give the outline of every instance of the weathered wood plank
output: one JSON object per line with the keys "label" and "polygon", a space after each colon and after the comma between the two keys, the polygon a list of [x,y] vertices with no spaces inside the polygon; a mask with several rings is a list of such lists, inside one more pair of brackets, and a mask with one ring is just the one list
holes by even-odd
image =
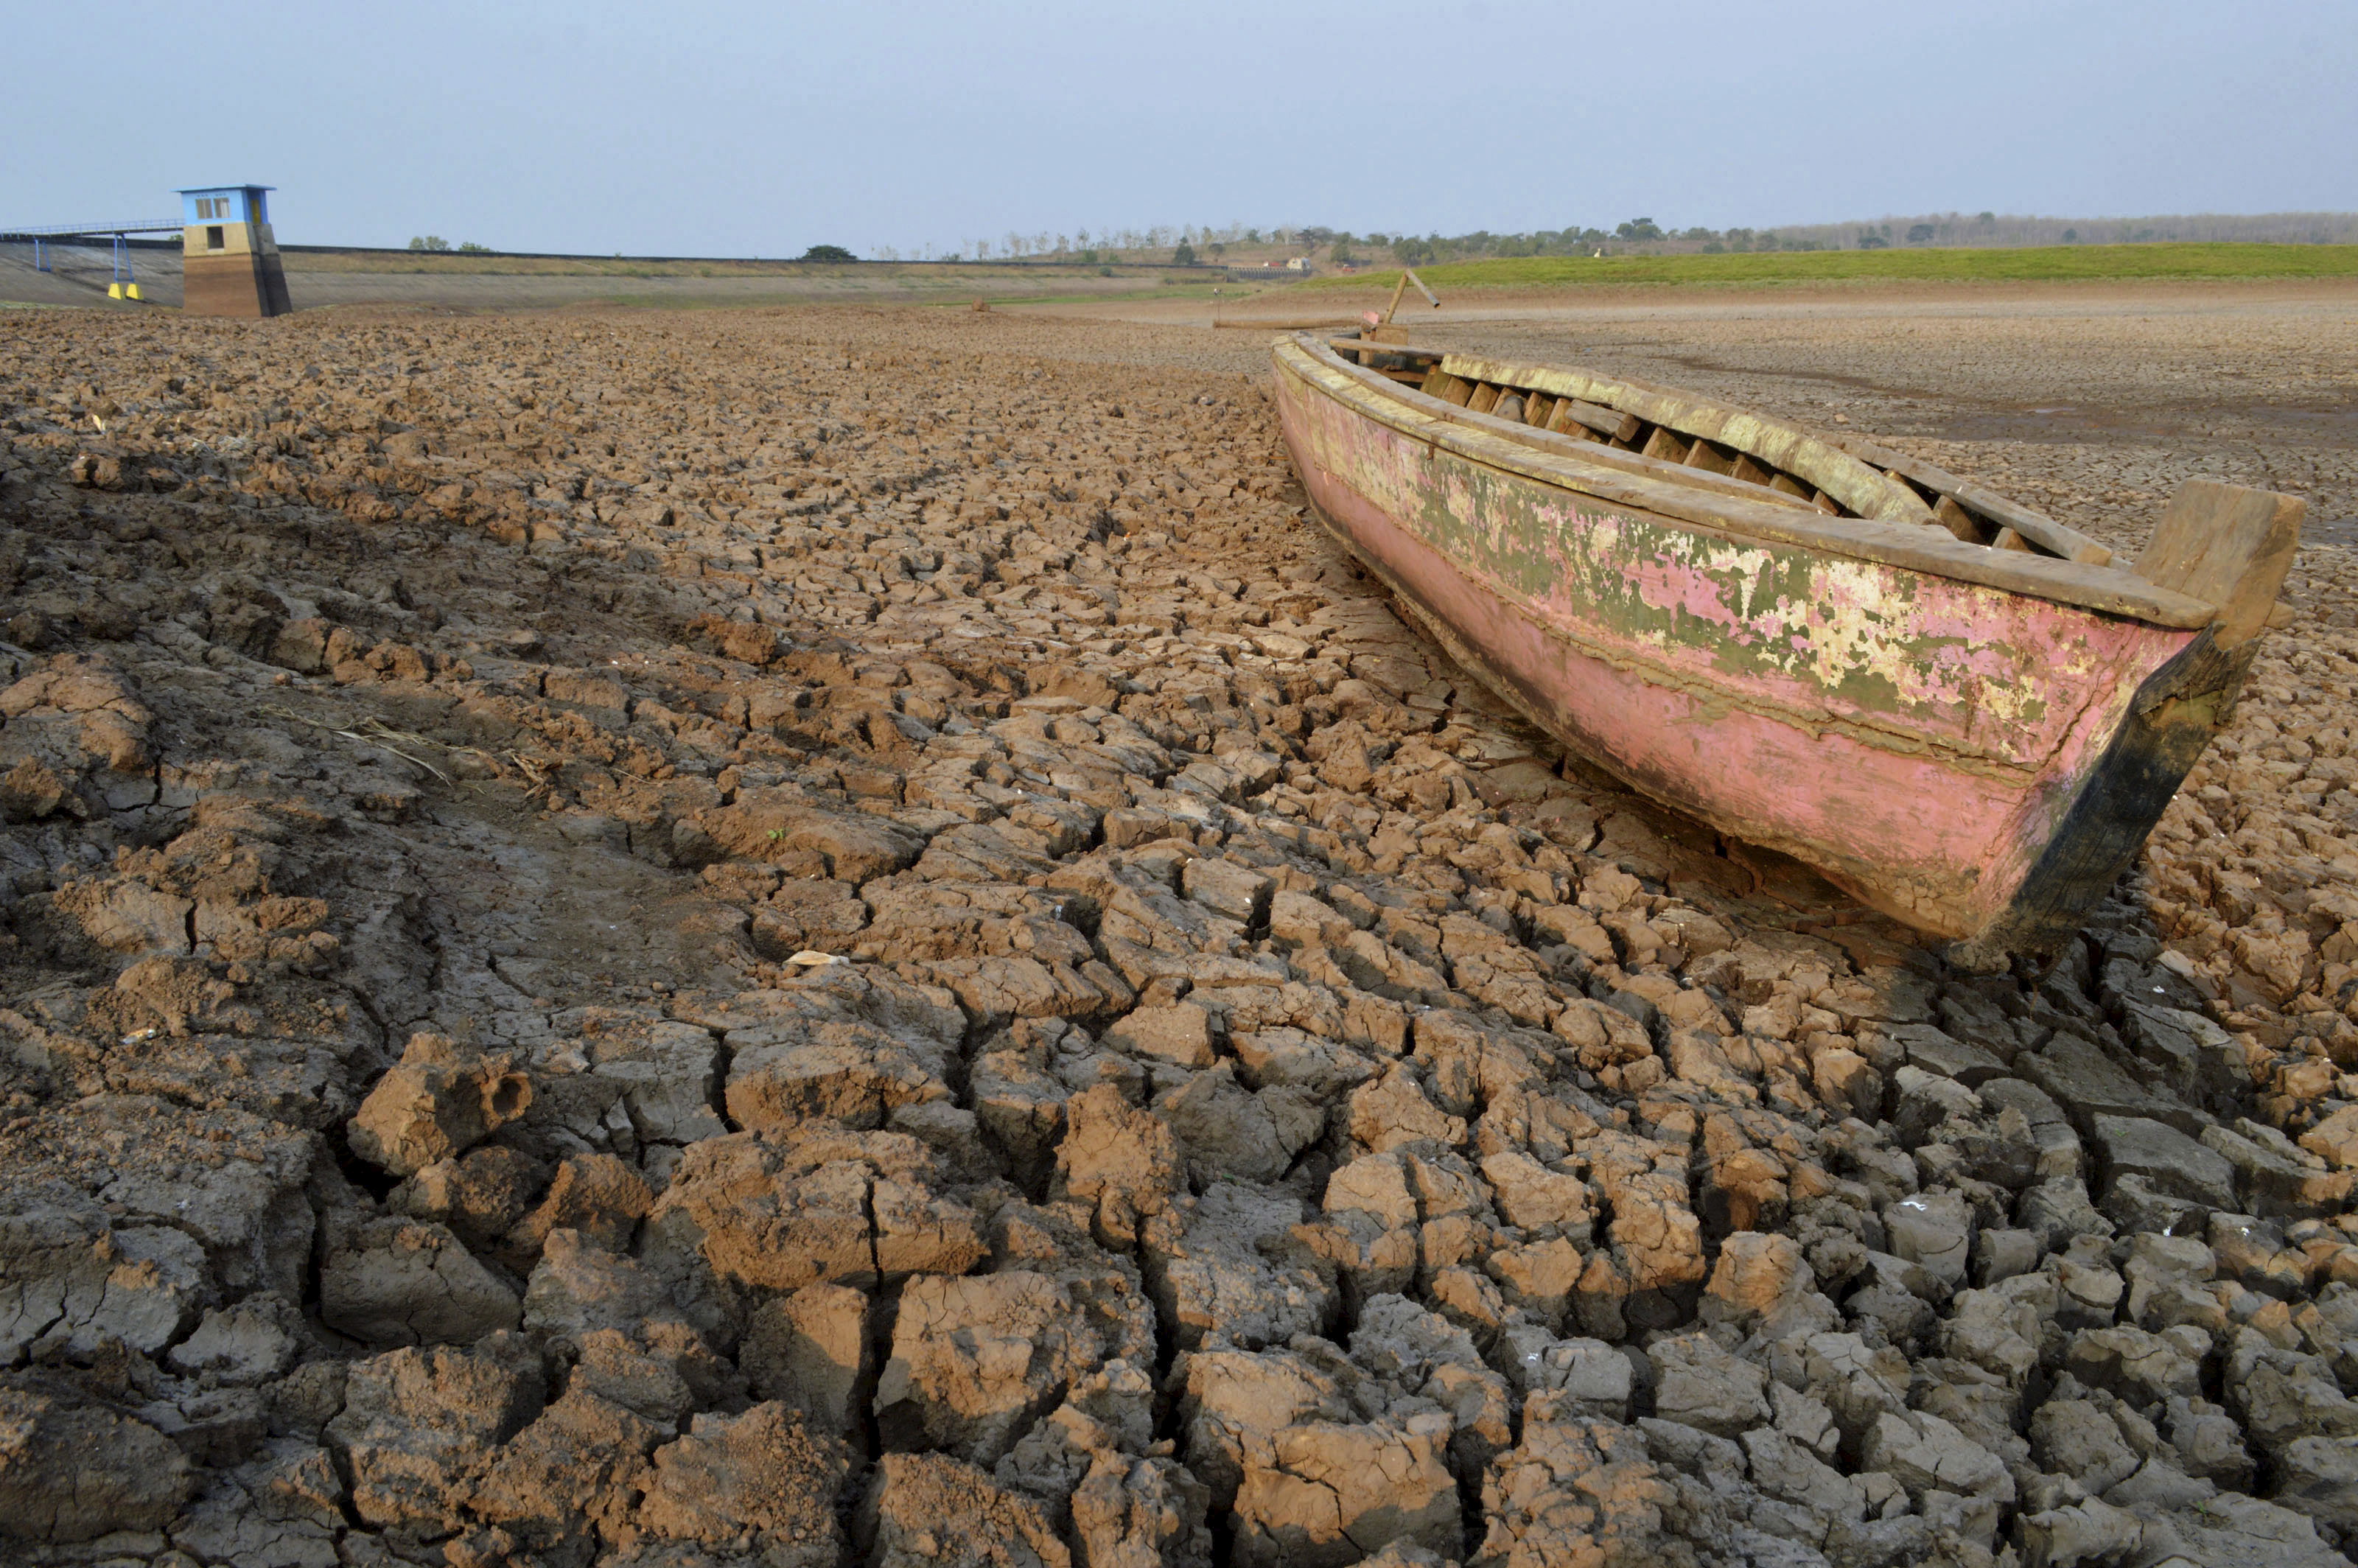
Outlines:
{"label": "weathered wood plank", "polygon": [[1643,455],[1676,464],[1684,464],[1692,443],[1666,426],[1657,426],[1642,448]]}
{"label": "weathered wood plank", "polygon": [[1687,466],[1699,470],[1734,477],[1735,463],[1733,455],[1721,449],[1707,438],[1696,438],[1685,460]]}
{"label": "weathered wood plank", "polygon": [[1342,351],[1379,352],[1438,362],[1445,357],[1448,351],[1366,337],[1357,338],[1336,337],[1326,340],[1332,346]]}
{"label": "weathered wood plank", "polygon": [[1929,507],[1910,490],[1825,439],[1798,426],[1648,384],[1559,366],[1512,366],[1478,356],[1453,353],[1445,362],[1454,373],[1490,380],[1506,380],[1619,409],[1679,434],[1682,456],[1687,439],[1700,435],[1751,455],[1768,467],[1795,474],[1833,496],[1849,512],[1887,521],[1922,524],[1930,521]]}
{"label": "weathered wood plank", "polygon": [[1929,507],[1934,507],[1942,497],[1941,493],[1928,486],[1912,481],[1905,474],[1897,470],[1886,469],[1887,477],[1905,486]]}
{"label": "weathered wood plank", "polygon": [[1601,438],[1634,440],[1644,423],[1633,415],[1569,396],[1560,396],[1557,402],[1556,421],[1549,427],[1561,429],[1573,423],[1596,432]]}
{"label": "weathered wood plank", "polygon": [[1996,524],[2012,528],[2018,535],[2061,557],[2090,565],[2109,565],[2114,553],[2106,546],[2067,525],[1923,460],[1904,455],[1861,437],[1834,438],[1832,443],[1863,460],[1895,471],[1959,503],[1964,509]]}
{"label": "weathered wood plank", "polygon": [[2136,574],[2158,585],[2209,600],[2218,607],[2217,641],[2222,648],[2234,648],[2266,627],[2299,545],[2306,503],[2288,495],[2198,478],[2180,486],[2135,568]]}
{"label": "weathered wood plank", "polygon": [[1982,527],[1952,497],[1942,495],[1933,508],[1934,518],[1955,537],[1969,544],[1980,544],[1985,542]]}
{"label": "weathered wood plank", "polygon": [[[1495,413],[1477,413],[1464,405],[1474,384],[1450,376],[1447,395],[1436,398],[1429,392],[1420,392],[1407,402],[1429,415],[1527,443],[1541,450],[1558,452],[1623,471],[1689,485],[1736,498],[1799,509],[1807,502],[1710,472],[1645,457],[1606,443],[1602,434],[1574,424],[1568,431],[1549,430],[1500,419]],[[1367,373],[1343,361],[1354,375]]]}
{"label": "weathered wood plank", "polygon": [[1474,389],[1471,384],[1450,374],[1436,362],[1427,374],[1422,389],[1427,395],[1462,408],[1469,399]]}

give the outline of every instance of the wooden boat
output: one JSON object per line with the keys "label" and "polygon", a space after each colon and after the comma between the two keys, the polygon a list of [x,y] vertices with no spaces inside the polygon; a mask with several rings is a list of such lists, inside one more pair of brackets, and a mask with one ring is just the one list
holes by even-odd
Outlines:
{"label": "wooden boat", "polygon": [[1798,857],[1873,907],[1950,942],[1952,958],[1982,968],[2055,952],[2124,871],[2206,743],[2226,723],[2299,539],[2300,501],[2201,480],[2182,487],[2134,564],[2055,520],[1863,439],[1837,439],[1700,398],[1576,369],[1509,364],[1396,342],[1295,333],[1273,348],[1283,434],[1318,516],[1441,644],[1541,728],[1644,793],[1737,838]]}

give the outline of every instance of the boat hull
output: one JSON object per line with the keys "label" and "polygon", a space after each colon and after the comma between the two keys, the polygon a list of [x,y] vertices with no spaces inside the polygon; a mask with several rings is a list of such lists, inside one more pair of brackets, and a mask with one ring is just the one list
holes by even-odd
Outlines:
{"label": "boat hull", "polygon": [[1793,854],[1877,909],[1957,945],[1957,956],[1981,964],[2053,948],[2117,878],[2233,701],[2242,662],[2212,654],[2206,633],[1737,534],[1531,477],[1381,416],[1306,356],[1280,348],[1276,394],[1286,440],[1319,518],[1451,652],[1542,729],[1643,792],[1740,838]]}

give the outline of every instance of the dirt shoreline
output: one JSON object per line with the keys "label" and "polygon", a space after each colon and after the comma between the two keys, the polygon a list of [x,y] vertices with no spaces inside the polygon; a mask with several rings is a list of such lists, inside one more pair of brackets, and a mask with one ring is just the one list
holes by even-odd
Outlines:
{"label": "dirt shoreline", "polygon": [[2198,471],[2304,493],[2318,523],[2234,730],[2190,777],[2139,865],[2050,974],[1969,978],[1803,870],[1655,808],[1558,754],[1412,633],[1305,520],[1262,387],[1267,340],[1095,307],[482,314],[347,308],[249,325],[105,311],[0,316],[0,1560],[38,1563],[694,1565],[2160,1563],[2333,1564],[2358,1538],[2358,641],[2353,296],[2225,287],[2115,298],[1748,302],[1434,320],[1443,342],[1582,362],[1892,439],[2133,552],[2173,486]]}
{"label": "dirt shoreline", "polygon": [[[572,266],[519,259],[509,264],[457,257],[375,264],[366,255],[289,252],[283,257],[292,304],[297,311],[382,306],[495,311],[612,308],[754,308],[822,305],[964,304],[972,300],[1152,296],[1158,289],[1209,287],[1183,273],[1186,285],[1162,285],[1151,269],[1103,276],[1079,268],[1055,270],[984,264],[959,266],[878,264],[836,268],[782,263],[683,263],[612,261]],[[48,245],[49,271],[37,271],[30,242],[0,242],[0,303],[84,307],[128,315],[178,310],[183,299],[178,250],[136,250],[130,260],[145,302],[110,301],[106,290],[114,275],[113,255],[103,244]]]}

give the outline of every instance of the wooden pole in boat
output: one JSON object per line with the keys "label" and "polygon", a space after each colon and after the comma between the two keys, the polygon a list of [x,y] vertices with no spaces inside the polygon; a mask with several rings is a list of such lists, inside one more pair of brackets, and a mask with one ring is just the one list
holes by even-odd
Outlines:
{"label": "wooden pole in boat", "polygon": [[1433,308],[1440,308],[1441,302],[1416,275],[1412,269],[1404,265],[1399,281],[1384,313],[1382,324],[1387,326],[1390,323],[1407,287],[1412,284]]}

